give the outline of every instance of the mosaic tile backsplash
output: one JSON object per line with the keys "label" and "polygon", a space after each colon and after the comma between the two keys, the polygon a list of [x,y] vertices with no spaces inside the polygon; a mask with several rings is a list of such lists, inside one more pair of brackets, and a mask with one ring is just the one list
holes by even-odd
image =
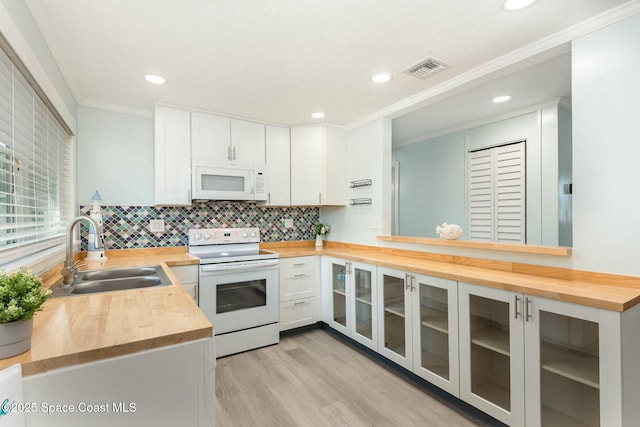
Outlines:
{"label": "mosaic tile backsplash", "polygon": [[[265,242],[304,240],[311,240],[315,238],[311,230],[312,226],[319,221],[319,207],[263,207],[248,203],[242,203],[209,201],[202,203],[196,203],[188,207],[120,206],[103,206],[104,240],[106,249],[124,249],[173,246],[188,246],[188,230],[192,228],[215,228],[258,227],[261,233],[261,240]],[[149,223],[150,219],[160,219],[165,221],[165,233],[153,233],[149,231]],[[86,251],[87,243],[88,227],[83,226],[82,239],[82,249]],[[80,214],[88,216],[91,206],[80,206]],[[284,219],[293,219],[294,228],[284,228]]]}

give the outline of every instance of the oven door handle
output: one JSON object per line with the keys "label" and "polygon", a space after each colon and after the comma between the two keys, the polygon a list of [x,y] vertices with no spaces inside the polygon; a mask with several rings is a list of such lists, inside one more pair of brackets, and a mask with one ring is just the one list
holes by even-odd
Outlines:
{"label": "oven door handle", "polygon": [[260,261],[246,262],[230,263],[206,265],[201,265],[201,271],[204,273],[219,273],[231,271],[249,271],[266,269],[277,268],[278,262],[277,260],[270,260],[268,261]]}

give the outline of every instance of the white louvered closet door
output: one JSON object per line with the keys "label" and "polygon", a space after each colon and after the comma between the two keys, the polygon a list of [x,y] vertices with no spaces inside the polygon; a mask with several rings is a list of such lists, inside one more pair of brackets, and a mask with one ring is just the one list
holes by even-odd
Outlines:
{"label": "white louvered closet door", "polygon": [[525,141],[521,141],[487,149],[475,151],[468,153],[468,227],[470,240],[491,241],[510,243],[526,243],[526,204],[525,189],[526,185],[525,162]]}

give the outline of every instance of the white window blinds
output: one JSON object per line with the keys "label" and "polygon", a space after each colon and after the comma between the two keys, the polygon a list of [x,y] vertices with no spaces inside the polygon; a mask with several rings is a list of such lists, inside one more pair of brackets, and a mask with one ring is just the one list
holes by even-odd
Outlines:
{"label": "white window blinds", "polygon": [[525,141],[489,148],[468,153],[468,207],[469,211],[468,226],[470,240],[493,241],[511,243],[526,243],[526,206]]}
{"label": "white window blinds", "polygon": [[70,195],[71,145],[69,136],[25,78],[5,53],[0,49],[0,264],[46,249],[64,241],[64,230],[70,214]]}

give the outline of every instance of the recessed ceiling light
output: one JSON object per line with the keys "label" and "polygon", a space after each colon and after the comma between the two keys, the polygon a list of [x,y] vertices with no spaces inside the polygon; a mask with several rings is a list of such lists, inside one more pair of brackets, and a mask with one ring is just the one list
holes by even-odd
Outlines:
{"label": "recessed ceiling light", "polygon": [[503,3],[502,9],[506,11],[518,11],[526,8],[533,4],[536,0],[505,0],[504,5]]}
{"label": "recessed ceiling light", "polygon": [[150,74],[145,75],[145,77],[146,80],[151,83],[160,85],[166,83],[166,79],[158,75]]}
{"label": "recessed ceiling light", "polygon": [[498,96],[492,99],[494,100],[491,100],[495,103],[498,103],[505,102],[511,99],[511,96],[507,95],[502,95],[504,96]]}
{"label": "recessed ceiling light", "polygon": [[373,82],[378,83],[384,83],[390,81],[392,77],[390,74],[386,73],[377,73],[379,74],[374,74],[371,79]]}
{"label": "recessed ceiling light", "polygon": [[311,117],[316,119],[320,119],[325,117],[325,114],[321,112],[316,112],[311,114]]}

